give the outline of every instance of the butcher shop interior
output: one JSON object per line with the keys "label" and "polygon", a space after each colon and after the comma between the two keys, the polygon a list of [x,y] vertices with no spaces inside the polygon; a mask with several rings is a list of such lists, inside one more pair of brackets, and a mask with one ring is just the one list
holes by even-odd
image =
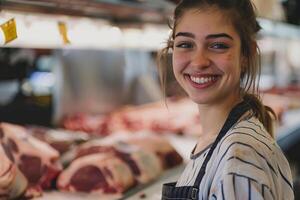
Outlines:
{"label": "butcher shop interior", "polygon": [[[160,198],[163,183],[176,180],[184,168],[197,141],[197,137],[202,134],[201,121],[204,116],[199,115],[197,105],[190,100],[178,84],[171,70],[167,72],[166,83],[166,95],[161,87],[157,66],[157,54],[164,46],[170,33],[168,24],[178,0],[0,0],[0,138],[2,147],[0,152],[0,199],[28,199],[47,200],[84,199],[88,200],[141,199],[152,200]],[[257,10],[258,22],[262,28],[258,34],[258,44],[260,49],[262,66],[259,83],[262,101],[274,110],[278,119],[275,126],[276,140],[289,162],[293,179],[295,199],[300,199],[300,0],[253,0]],[[4,173],[8,168],[12,170],[8,175]],[[13,188],[6,191],[5,187]]]}

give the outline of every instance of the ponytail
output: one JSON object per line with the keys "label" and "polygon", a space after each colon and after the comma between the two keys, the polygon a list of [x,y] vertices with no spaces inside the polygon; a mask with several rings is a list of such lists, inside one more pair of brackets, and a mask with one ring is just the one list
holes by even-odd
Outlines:
{"label": "ponytail", "polygon": [[244,100],[248,103],[249,103],[251,107],[255,117],[257,117],[261,123],[262,123],[269,134],[274,138],[274,128],[273,126],[274,120],[278,120],[277,119],[275,112],[268,106],[263,105],[263,104],[259,96],[254,94],[246,93],[244,96]]}

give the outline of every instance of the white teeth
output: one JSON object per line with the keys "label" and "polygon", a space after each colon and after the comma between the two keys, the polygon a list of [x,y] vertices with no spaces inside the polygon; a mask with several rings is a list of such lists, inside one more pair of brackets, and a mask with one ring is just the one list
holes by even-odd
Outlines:
{"label": "white teeth", "polygon": [[205,77],[198,78],[200,77],[196,77],[190,76],[191,80],[196,83],[199,84],[203,84],[214,81],[215,79],[216,81],[216,77],[214,76],[207,77],[203,78]]}

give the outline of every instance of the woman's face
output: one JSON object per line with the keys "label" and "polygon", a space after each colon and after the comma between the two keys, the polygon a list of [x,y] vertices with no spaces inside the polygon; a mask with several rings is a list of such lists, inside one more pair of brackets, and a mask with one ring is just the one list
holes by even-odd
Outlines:
{"label": "woman's face", "polygon": [[241,67],[241,43],[240,38],[234,27],[224,15],[217,9],[212,9],[196,10],[192,9],[184,13],[176,28],[175,33],[173,53],[173,68],[174,74],[177,80],[193,101],[199,104],[213,104],[227,101],[236,101],[239,97],[239,91]]}

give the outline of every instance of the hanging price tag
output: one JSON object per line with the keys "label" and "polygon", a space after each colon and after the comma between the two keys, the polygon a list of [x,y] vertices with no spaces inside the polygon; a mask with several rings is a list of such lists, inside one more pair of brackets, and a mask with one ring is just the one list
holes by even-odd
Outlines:
{"label": "hanging price tag", "polygon": [[17,38],[16,23],[14,18],[13,18],[8,21],[0,25],[1,28],[4,34],[5,40],[5,44],[6,44]]}
{"label": "hanging price tag", "polygon": [[68,39],[67,32],[67,27],[65,23],[63,22],[58,22],[59,31],[61,36],[63,40],[63,43],[66,44],[70,44],[70,40]]}

